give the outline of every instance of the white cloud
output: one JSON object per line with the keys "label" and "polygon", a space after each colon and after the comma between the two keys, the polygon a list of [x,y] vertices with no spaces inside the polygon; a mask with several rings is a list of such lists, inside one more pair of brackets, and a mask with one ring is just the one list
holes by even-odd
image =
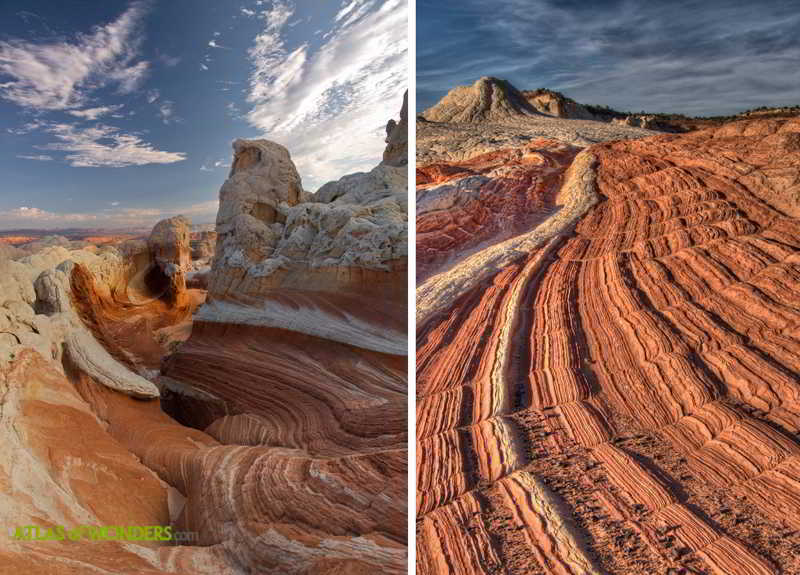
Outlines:
{"label": "white cloud", "polygon": [[200,166],[200,171],[213,171],[218,168],[228,168],[231,166],[223,160],[215,160],[212,165],[209,161]]}
{"label": "white cloud", "polygon": [[25,124],[18,128],[7,128],[6,131],[13,135],[22,135],[27,134],[38,129],[44,125],[43,121],[38,120],[34,120]]}
{"label": "white cloud", "polygon": [[345,4],[339,11],[335,17],[335,21],[338,22],[343,18],[352,12],[357,6],[364,4],[364,0],[352,0],[354,1]]}
{"label": "white cloud", "polygon": [[99,124],[92,127],[80,128],[70,124],[55,123],[46,125],[45,130],[55,136],[60,141],[40,146],[42,150],[67,152],[65,159],[74,167],[123,167],[136,165],[176,163],[187,158],[185,154],[157,150],[150,144],[141,140],[137,135],[123,133],[115,127]]}
{"label": "white cloud", "polygon": [[200,69],[203,71],[207,71],[209,69],[208,66],[203,63],[200,63]]}
{"label": "white cloud", "polygon": [[110,205],[115,207],[120,205],[120,202],[118,201],[114,201],[116,202],[111,202]]}
{"label": "white cloud", "polygon": [[0,210],[0,225],[8,227],[46,224],[50,222],[58,221],[63,224],[71,224],[77,221],[89,221],[97,217],[89,214],[59,214],[33,207],[22,206],[8,210]]}
{"label": "white cloud", "polygon": [[32,160],[39,161],[51,161],[55,158],[49,155],[39,154],[41,155],[18,155],[15,157],[22,159]]}
{"label": "white cloud", "polygon": [[0,75],[11,79],[0,84],[0,96],[20,106],[40,110],[61,110],[81,106],[87,99],[88,91],[110,84],[116,84],[121,92],[131,92],[140,84],[150,65],[145,61],[134,62],[141,39],[138,33],[145,11],[145,3],[136,1],[116,20],[104,26],[98,26],[89,34],[79,34],[74,40],[51,43],[37,43],[20,40],[0,41]]}
{"label": "white cloud", "polygon": [[213,39],[208,42],[208,46],[213,48],[220,49],[229,49],[228,47],[218,44],[215,39]]}
{"label": "white cloud", "polygon": [[109,77],[118,83],[120,92],[127,94],[135,91],[144,79],[149,67],[149,62],[143,61],[132,66],[122,69],[113,71],[109,73]]}
{"label": "white cloud", "polygon": [[226,112],[230,118],[239,118],[241,112],[234,102],[228,102],[226,105]]}
{"label": "white cloud", "polygon": [[147,92],[146,98],[147,102],[151,104],[153,103],[160,98],[160,93],[158,89],[152,89]]}
{"label": "white cloud", "polygon": [[158,107],[158,111],[162,121],[166,125],[177,122],[181,121],[178,117],[174,115],[174,102],[167,100],[163,100]]}
{"label": "white cloud", "polygon": [[390,118],[397,117],[407,83],[407,3],[403,0],[345,2],[339,13],[339,20],[329,32],[323,45],[316,49],[307,44],[288,49],[283,38],[283,32],[294,11],[289,2],[277,1],[262,13],[266,28],[256,37],[249,54],[253,66],[248,97],[252,107],[246,116],[249,122],[273,139],[288,147],[308,189],[312,189],[331,179],[336,179],[350,172],[369,169],[379,162],[384,144],[384,126]]}
{"label": "white cloud", "polygon": [[54,212],[35,207],[25,206],[0,211],[0,229],[10,229],[22,227],[34,227],[44,229],[56,229],[66,227],[76,227],[119,228],[144,226],[151,226],[162,219],[180,214],[185,215],[196,221],[213,221],[218,208],[218,200],[210,200],[191,204],[158,208],[120,208],[117,202],[111,203],[113,207],[94,212]]}
{"label": "white cloud", "polygon": [[116,106],[107,106],[91,108],[80,110],[72,110],[68,111],[69,114],[86,120],[93,121],[104,115],[110,114],[122,108],[121,104]]}
{"label": "white cloud", "polygon": [[171,56],[167,54],[159,54],[158,59],[164,66],[169,67],[174,67],[178,65],[181,61],[181,57],[177,56]]}
{"label": "white cloud", "polygon": [[255,16],[256,12],[252,10],[248,9],[244,7],[241,7],[240,10],[241,13],[248,17],[252,17]]}

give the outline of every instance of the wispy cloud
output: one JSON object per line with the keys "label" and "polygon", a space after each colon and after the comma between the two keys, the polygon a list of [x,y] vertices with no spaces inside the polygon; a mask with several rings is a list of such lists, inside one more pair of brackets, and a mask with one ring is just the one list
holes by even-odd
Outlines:
{"label": "wispy cloud", "polygon": [[213,162],[207,162],[201,165],[200,171],[213,171],[220,168],[229,168],[230,164],[225,162],[224,160],[217,160]]}
{"label": "wispy cloud", "polygon": [[68,113],[73,116],[81,118],[86,120],[93,121],[104,115],[112,114],[123,107],[123,105],[118,105],[114,106],[107,106],[83,109],[81,110],[69,110]]}
{"label": "wispy cloud", "polygon": [[182,121],[175,115],[174,108],[174,103],[170,100],[162,100],[158,107],[158,111],[162,122],[166,125],[177,122]]}
{"label": "wispy cloud", "polygon": [[65,159],[73,167],[121,167],[151,164],[167,164],[183,161],[187,156],[183,153],[176,153],[157,150],[150,144],[141,140],[139,136],[125,133],[117,128],[101,124],[90,127],[82,128],[63,123],[49,123],[42,128],[54,136],[58,141],[40,146],[41,150],[67,152]]}
{"label": "wispy cloud", "polygon": [[255,16],[256,12],[254,10],[248,9],[244,7],[240,7],[240,12],[244,15],[248,17],[252,17]]}
{"label": "wispy cloud", "polygon": [[17,128],[7,128],[6,131],[13,135],[24,135],[39,129],[45,124],[39,120],[33,120],[35,121],[28,122]]}
{"label": "wispy cloud", "polygon": [[90,34],[79,34],[73,40],[53,43],[37,43],[20,40],[0,41],[0,76],[10,80],[0,83],[0,97],[26,108],[37,110],[60,110],[78,107],[86,102],[88,93],[102,86],[116,85],[121,92],[131,92],[142,82],[149,68],[149,62],[142,60],[136,61],[141,38],[139,30],[145,11],[145,2],[134,2],[118,19],[106,25],[96,27]]}
{"label": "wispy cloud", "polygon": [[248,52],[253,65],[248,100],[252,106],[246,117],[251,124],[288,147],[308,189],[353,171],[369,169],[379,161],[383,145],[383,130],[388,119],[397,115],[407,83],[407,3],[401,0],[343,2],[338,18],[318,49],[307,43],[288,49],[283,34],[295,10],[289,2],[278,0],[262,13],[264,28]]}
{"label": "wispy cloud", "polygon": [[49,155],[39,154],[41,155],[18,155],[15,157],[22,159],[38,161],[51,161],[55,158]]}
{"label": "wispy cloud", "polygon": [[178,56],[172,56],[168,54],[159,53],[158,57],[158,61],[162,64],[167,67],[175,67],[181,62],[182,58]]}

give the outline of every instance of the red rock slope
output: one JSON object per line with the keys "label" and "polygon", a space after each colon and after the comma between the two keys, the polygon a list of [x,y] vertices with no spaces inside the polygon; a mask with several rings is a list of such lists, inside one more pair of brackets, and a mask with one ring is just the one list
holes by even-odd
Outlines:
{"label": "red rock slope", "polygon": [[214,265],[208,273],[209,298],[198,313],[192,314],[205,292],[187,289],[190,246],[189,223],[177,218],[157,225],[148,241],[99,251],[49,247],[40,254],[0,262],[0,510],[6,527],[165,526],[195,537],[169,541],[46,541],[7,537],[0,540],[0,573],[85,574],[361,574],[407,572],[407,349],[406,324],[407,179],[401,139],[393,127],[388,160],[367,174],[353,174],[323,187],[316,196],[304,192],[287,150],[271,141],[239,142],[230,179],[222,191]]}
{"label": "red rock slope", "polygon": [[[800,120],[742,122],[693,134],[599,144],[588,149],[594,160],[596,204],[579,219],[482,280],[424,315],[418,330],[417,573],[675,573],[756,574],[800,572],[800,228],[798,198],[800,180]],[[459,216],[454,212],[439,215],[442,222]]]}

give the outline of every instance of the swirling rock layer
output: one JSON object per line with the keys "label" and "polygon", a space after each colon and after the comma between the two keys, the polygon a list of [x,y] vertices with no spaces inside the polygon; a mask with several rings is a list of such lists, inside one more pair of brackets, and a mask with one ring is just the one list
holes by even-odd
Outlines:
{"label": "swirling rock layer", "polygon": [[163,363],[161,382],[165,411],[213,442],[202,445],[183,441],[157,446],[138,433],[125,439],[144,462],[187,498],[179,524],[201,533],[201,545],[221,545],[247,573],[405,573],[407,560],[407,332],[406,322],[407,180],[400,127],[395,125],[388,150],[389,159],[368,173],[352,174],[325,185],[315,195],[303,194],[299,176],[285,148],[271,142],[237,140],[231,174],[221,189],[217,247],[208,280],[209,298],[194,318],[191,336]]}
{"label": "swirling rock layer", "polygon": [[[797,197],[800,181],[800,120],[742,122],[692,134],[607,143],[591,147],[597,203],[577,220],[464,291],[453,293],[418,325],[417,573],[800,573],[800,434],[800,226]],[[441,214],[441,221],[462,217],[457,202],[452,213]],[[435,168],[439,174],[461,170],[456,165]],[[442,274],[455,274],[465,257]]]}

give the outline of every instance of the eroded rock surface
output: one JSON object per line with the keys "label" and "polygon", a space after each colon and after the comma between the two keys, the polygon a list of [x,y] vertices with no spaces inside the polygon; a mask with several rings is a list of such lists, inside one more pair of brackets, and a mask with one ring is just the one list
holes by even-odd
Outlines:
{"label": "eroded rock surface", "polygon": [[[516,150],[540,139],[548,139],[578,147],[583,147],[608,140],[637,138],[652,135],[651,131],[624,125],[592,121],[578,114],[576,119],[565,120],[557,115],[565,112],[553,104],[553,114],[539,111],[525,95],[506,81],[487,77],[481,79],[471,86],[460,86],[450,91],[441,101],[418,117],[416,126],[417,166],[424,166],[436,163],[463,162],[484,154],[510,149]],[[542,110],[550,110],[540,103]]]}
{"label": "eroded rock surface", "polygon": [[383,163],[392,166],[406,166],[408,162],[408,95],[406,91],[403,100],[403,104],[400,113],[400,121],[397,122],[393,119],[388,122],[386,127],[387,135],[386,141],[387,145],[383,155]]}
{"label": "eroded rock surface", "polygon": [[[406,344],[407,178],[395,126],[385,161],[368,173],[350,175],[328,185],[319,197],[306,193],[287,150],[268,141],[237,141],[230,177],[221,190],[216,232],[192,238],[189,220],[179,217],[158,223],[147,239],[131,239],[116,247],[69,249],[71,245],[50,246],[26,257],[0,258],[0,501],[7,526],[169,525],[194,537],[174,542],[110,541],[29,541],[5,537],[0,545],[0,571],[45,573],[206,574],[406,573],[407,556],[407,403]],[[210,272],[202,269],[213,256]]]}
{"label": "eroded rock surface", "polygon": [[[799,571],[797,521],[800,499],[800,408],[800,322],[800,251],[797,191],[800,174],[800,119],[740,122],[692,134],[603,143],[588,148],[572,162],[591,156],[590,171],[567,169],[559,192],[527,233],[540,237],[504,260],[491,250],[510,241],[470,204],[465,162],[421,163],[418,193],[424,199],[439,186],[459,186],[468,198],[421,204],[420,223],[440,209],[441,230],[433,225],[428,233],[449,236],[422,245],[448,255],[447,265],[433,266],[417,291],[428,304],[418,315],[417,393],[418,573],[786,573]],[[589,198],[576,218],[557,226],[553,210],[572,196]],[[514,198],[534,195],[543,176],[530,166],[532,187],[520,193],[497,176],[497,189]],[[519,171],[519,160],[532,152],[521,146],[500,156],[495,170]],[[458,289],[431,290],[432,280],[476,276]],[[471,221],[475,222],[474,231],[452,241],[452,221]],[[485,181],[476,189],[489,198]]]}
{"label": "eroded rock surface", "polygon": [[198,316],[205,321],[242,323],[290,330],[393,355],[405,355],[407,227],[407,167],[381,164],[368,173],[353,174],[323,186],[308,202],[299,201],[300,179],[285,149],[268,141],[235,143],[236,156],[230,177],[222,187],[217,246],[209,284],[209,301]]}
{"label": "eroded rock surface", "polygon": [[[168,396],[168,410],[184,423],[208,433],[221,447],[192,455],[206,460],[189,480],[181,467],[169,467],[187,494],[185,525],[203,531],[206,543],[228,545],[240,562],[261,573],[403,573],[406,569],[407,376],[406,365],[407,167],[383,162],[370,172],[348,175],[309,196],[303,193],[300,179],[286,150],[270,141],[236,141],[232,173],[221,189],[217,247],[209,277],[209,299],[195,316],[191,336],[166,362],[160,382]],[[396,155],[397,139],[389,138],[390,155]],[[155,459],[172,456],[153,450]],[[255,484],[243,480],[257,476]]]}

